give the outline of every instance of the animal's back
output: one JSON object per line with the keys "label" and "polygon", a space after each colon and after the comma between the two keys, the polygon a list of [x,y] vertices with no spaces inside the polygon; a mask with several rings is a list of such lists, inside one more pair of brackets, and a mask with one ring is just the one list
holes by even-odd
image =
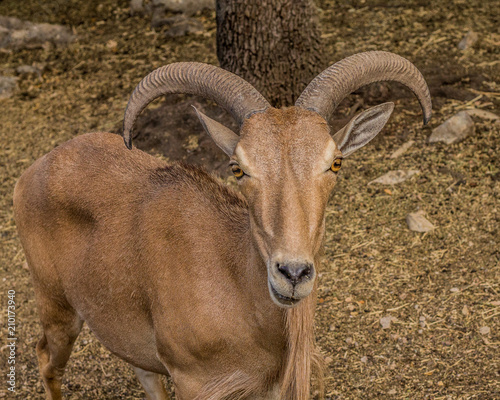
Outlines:
{"label": "animal's back", "polygon": [[[30,263],[30,258],[45,258],[43,272],[36,276],[35,282],[45,281],[56,289],[55,285],[59,280],[49,274],[60,265],[64,265],[65,256],[75,260],[83,258],[95,239],[97,227],[106,226],[120,228],[118,232],[127,232],[126,224],[131,219],[124,216],[147,200],[151,193],[146,186],[148,173],[162,165],[160,161],[138,150],[128,151],[119,136],[107,133],[93,133],[79,136],[61,145],[35,162],[20,178],[14,190],[14,212],[19,233],[31,268],[35,268],[34,274],[39,263]],[[64,274],[64,269],[59,269],[58,274]]]}

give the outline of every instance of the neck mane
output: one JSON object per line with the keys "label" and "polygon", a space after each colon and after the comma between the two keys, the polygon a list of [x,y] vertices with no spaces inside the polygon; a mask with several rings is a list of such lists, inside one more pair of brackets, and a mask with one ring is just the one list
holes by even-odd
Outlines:
{"label": "neck mane", "polygon": [[313,292],[296,307],[286,311],[286,325],[287,347],[280,385],[281,389],[280,395],[280,399],[293,400],[310,400],[311,380],[311,376],[315,376],[321,399],[323,398],[324,392],[323,378],[325,367],[323,357],[316,346],[314,331],[314,317],[317,297],[316,284]]}

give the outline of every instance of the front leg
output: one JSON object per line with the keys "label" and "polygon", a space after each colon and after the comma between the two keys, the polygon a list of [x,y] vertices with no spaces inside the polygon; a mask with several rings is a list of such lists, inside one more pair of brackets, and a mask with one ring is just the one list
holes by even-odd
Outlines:
{"label": "front leg", "polygon": [[137,377],[144,389],[146,393],[148,400],[170,400],[171,398],[167,392],[162,381],[161,375],[159,374],[144,370],[140,368],[132,366],[135,372]]}

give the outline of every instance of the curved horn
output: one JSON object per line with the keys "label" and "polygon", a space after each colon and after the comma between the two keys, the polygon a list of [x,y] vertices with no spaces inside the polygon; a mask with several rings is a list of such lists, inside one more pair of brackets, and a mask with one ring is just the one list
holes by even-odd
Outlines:
{"label": "curved horn", "polygon": [[348,95],[361,87],[374,82],[383,81],[395,81],[403,84],[411,90],[419,100],[424,116],[424,126],[429,121],[432,111],[432,105],[428,87],[422,75],[412,63],[404,58],[393,53],[381,51],[371,51],[352,55],[332,65],[321,73],[309,84],[296,101],[295,106],[315,111],[328,121],[333,112],[342,100]]}
{"label": "curved horn", "polygon": [[250,84],[241,78],[225,70],[208,64],[191,62],[181,62],[164,66],[155,70],[146,76],[137,86],[131,96],[125,112],[123,127],[123,135],[126,146],[131,150],[132,142],[132,131],[139,115],[146,106],[160,96],[171,93],[182,93],[199,95],[214,101],[230,113],[241,126],[245,119],[254,113],[263,111],[271,107],[267,100]]}

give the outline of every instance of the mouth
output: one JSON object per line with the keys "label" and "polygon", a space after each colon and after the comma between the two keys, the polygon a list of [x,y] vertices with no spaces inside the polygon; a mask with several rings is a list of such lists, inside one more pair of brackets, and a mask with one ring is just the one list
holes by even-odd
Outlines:
{"label": "mouth", "polygon": [[273,287],[271,283],[269,283],[269,287],[272,294],[272,297],[278,302],[280,306],[289,307],[296,305],[301,300],[299,299],[295,299],[291,297],[284,296],[277,292],[275,288]]}

